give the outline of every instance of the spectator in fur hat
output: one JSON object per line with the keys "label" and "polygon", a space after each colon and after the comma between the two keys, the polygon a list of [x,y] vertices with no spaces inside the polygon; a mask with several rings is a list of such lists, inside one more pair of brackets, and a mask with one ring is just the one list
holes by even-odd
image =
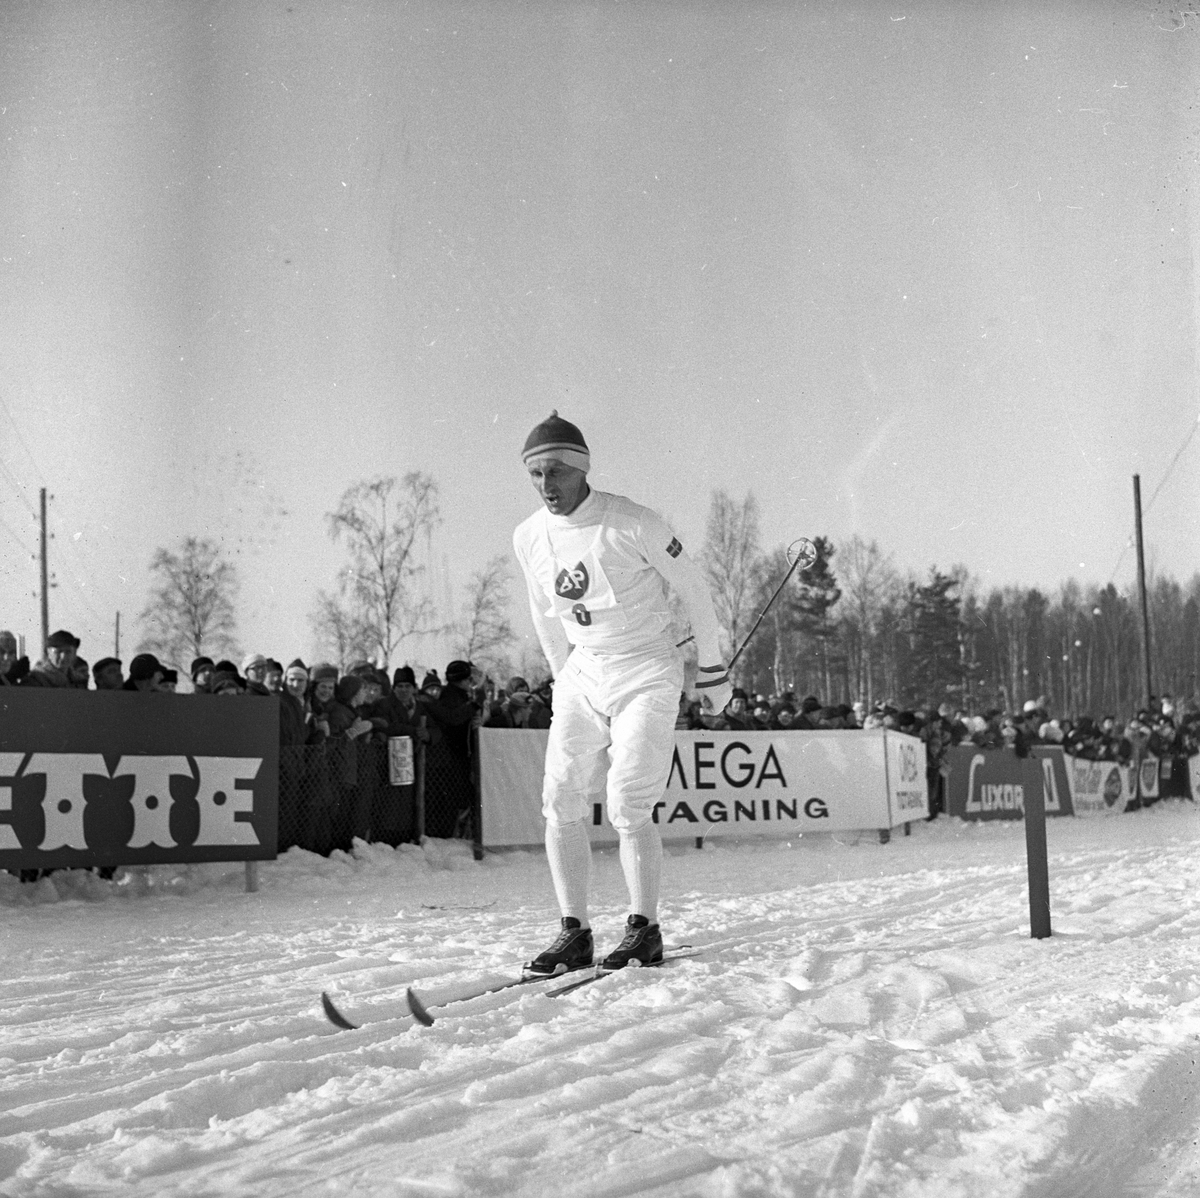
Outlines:
{"label": "spectator in fur hat", "polygon": [[44,658],[36,663],[21,684],[26,686],[67,689],[72,686],[71,671],[80,641],[66,630],[57,630],[47,639]]}
{"label": "spectator in fur hat", "polygon": [[818,729],[827,730],[842,729],[844,725],[842,715],[838,707],[828,706],[820,709],[816,714],[816,725]]}
{"label": "spectator in fur hat", "polygon": [[283,686],[279,692],[280,706],[280,746],[300,746],[309,742],[311,731],[307,701],[308,671],[300,660],[296,659],[288,666],[283,678]]}
{"label": "spectator in fur hat", "polygon": [[468,754],[468,737],[470,725],[479,712],[470,689],[474,669],[469,662],[455,660],[446,667],[446,684],[435,699],[429,703],[428,712],[432,720],[441,728],[447,746],[465,761]]}
{"label": "spectator in fur hat", "polygon": [[87,690],[90,677],[89,663],[84,658],[76,656],[71,665],[68,675],[72,688],[76,689]]}
{"label": "spectator in fur hat", "polygon": [[296,658],[287,666],[284,677],[284,690],[303,705],[309,682],[309,671],[301,659]]}
{"label": "spectator in fur hat", "polygon": [[267,668],[267,658],[262,653],[251,653],[244,657],[241,667],[241,674],[246,681],[263,684]]}
{"label": "spectator in fur hat", "polygon": [[29,672],[29,661],[27,657],[20,656],[17,638],[11,631],[3,630],[0,634],[0,686],[19,684]]}
{"label": "spectator in fur hat", "polygon": [[328,708],[333,701],[338,675],[337,667],[327,662],[314,663],[309,673],[308,702],[315,732],[321,738],[326,738],[332,735],[331,727],[328,717]]}
{"label": "spectator in fur hat", "polygon": [[247,655],[243,662],[241,671],[245,693],[260,696],[265,696],[271,693],[264,684],[268,668],[268,660],[265,655],[256,653]]}
{"label": "spectator in fur hat", "polygon": [[178,672],[172,668],[165,668],[157,688],[160,692],[167,693],[176,693],[178,684]]}
{"label": "spectator in fur hat", "polygon": [[124,679],[121,660],[114,657],[105,657],[96,662],[92,667],[92,671],[96,690],[122,690]]}
{"label": "spectator in fur hat", "polygon": [[283,666],[276,660],[268,658],[266,664],[266,669],[263,684],[268,692],[272,694],[282,694],[284,683],[284,673]]}
{"label": "spectator in fur hat", "polygon": [[244,693],[244,683],[235,664],[231,661],[223,660],[215,664],[208,686],[209,694],[239,695]]}
{"label": "spectator in fur hat", "polygon": [[732,697],[724,710],[716,720],[710,725],[716,729],[741,731],[750,730],[754,727],[753,718],[747,709],[748,699],[747,691],[740,687],[734,687],[732,691]]}
{"label": "spectator in fur hat", "polygon": [[153,654],[144,653],[136,655],[131,661],[128,678],[122,689],[128,691],[153,692],[157,691],[165,669]]}
{"label": "spectator in fur hat", "polygon": [[214,663],[212,659],[206,656],[199,656],[191,664],[190,672],[194,693],[204,693],[208,691],[214,670]]}
{"label": "spectator in fur hat", "polygon": [[424,742],[431,741],[431,734],[426,725],[426,710],[423,697],[418,696],[414,671],[408,666],[401,666],[394,672],[391,689],[385,689],[379,701],[378,710],[387,717],[387,736],[409,736]]}
{"label": "spectator in fur hat", "polygon": [[359,712],[368,694],[363,681],[359,676],[350,674],[342,677],[335,685],[334,698],[327,710],[331,738],[342,736],[349,740],[355,740],[372,730],[372,723]]}

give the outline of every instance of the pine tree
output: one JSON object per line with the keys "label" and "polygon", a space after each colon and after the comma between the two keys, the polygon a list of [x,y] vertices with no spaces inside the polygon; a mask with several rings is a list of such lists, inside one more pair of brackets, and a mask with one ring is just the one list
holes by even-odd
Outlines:
{"label": "pine tree", "polygon": [[909,601],[909,628],[912,647],[909,675],[909,693],[914,703],[937,705],[960,689],[961,672],[959,580],[932,567],[928,584],[911,587]]}
{"label": "pine tree", "polygon": [[834,665],[840,665],[840,648],[838,643],[836,622],[831,612],[841,596],[841,590],[830,565],[836,551],[829,538],[817,536],[814,541],[818,556],[812,566],[796,574],[786,599],[789,622],[803,637],[816,661],[816,671],[802,671],[821,691],[827,702],[832,698]]}

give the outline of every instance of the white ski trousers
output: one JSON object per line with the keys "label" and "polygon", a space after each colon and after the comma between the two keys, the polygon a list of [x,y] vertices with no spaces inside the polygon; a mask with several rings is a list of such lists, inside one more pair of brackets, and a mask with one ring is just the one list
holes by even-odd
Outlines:
{"label": "white ski trousers", "polygon": [[555,682],[552,719],[546,756],[543,792],[543,814],[549,824],[559,825],[591,819],[591,805],[606,798],[609,821],[618,833],[633,833],[650,822],[655,804],[663,798],[673,758],[675,724],[684,678],[682,657],[677,653],[599,655],[576,645]]}

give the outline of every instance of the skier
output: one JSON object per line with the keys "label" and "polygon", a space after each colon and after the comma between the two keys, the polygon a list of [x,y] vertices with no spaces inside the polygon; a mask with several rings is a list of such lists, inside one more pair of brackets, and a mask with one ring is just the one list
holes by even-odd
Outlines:
{"label": "skier", "polygon": [[526,579],[534,626],[555,678],[553,712],[545,764],[543,798],[548,862],[562,917],[559,938],[527,966],[531,974],[549,974],[592,964],[594,951],[588,911],[591,859],[587,822],[592,800],[606,793],[609,819],[619,835],[621,864],[629,891],[630,909],[624,940],[601,962],[604,969],[619,969],[634,960],[650,965],[663,959],[657,909],[663,848],[652,814],[666,787],[673,753],[675,723],[683,681],[683,659],[672,638],[667,584],[681,597],[689,616],[700,660],[697,686],[711,711],[722,712],[733,692],[719,649],[718,625],[705,580],[661,515],[622,496],[594,490],[587,483],[591,455],[580,429],[554,412],[527,437],[521,458],[544,505],[514,530],[514,548]]}

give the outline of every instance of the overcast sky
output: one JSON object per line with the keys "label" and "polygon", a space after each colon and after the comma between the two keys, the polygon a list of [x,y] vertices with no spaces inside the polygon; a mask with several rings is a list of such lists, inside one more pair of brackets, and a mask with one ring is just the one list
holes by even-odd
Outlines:
{"label": "overcast sky", "polygon": [[2,321],[0,325],[0,624],[38,641],[35,508],[39,486],[53,493],[51,626],[75,630],[89,660],[111,651],[117,609],[129,660],[153,551],[191,534],[219,538],[242,569],[241,643],[284,659],[312,653],[308,614],[343,560],[322,519],[356,480],[420,469],[437,478],[444,518],[432,551],[456,596],[537,502],[518,461],[525,433],[554,407],[581,427],[592,446],[592,483],[660,509],[698,550],[713,488],[758,496],[768,546],[803,535],[876,539],[905,571],[964,564],[985,586],[1131,581],[1132,474],[1141,473],[1144,505],[1171,470],[1145,521],[1151,564],[1183,581],[1200,568],[1200,435],[1171,463],[1197,421],[1197,218],[1200,22],[1177,6],[1124,0],[576,3],[54,2],[9,0],[0,11]]}

